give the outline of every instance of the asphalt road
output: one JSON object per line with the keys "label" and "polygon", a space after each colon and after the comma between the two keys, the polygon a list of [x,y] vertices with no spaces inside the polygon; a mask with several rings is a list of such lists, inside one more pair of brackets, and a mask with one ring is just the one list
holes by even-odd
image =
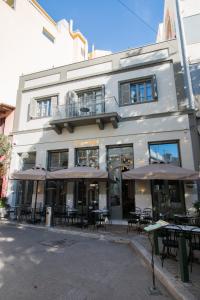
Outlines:
{"label": "asphalt road", "polygon": [[126,244],[107,241],[103,239],[96,239],[75,235],[51,232],[47,230],[23,227],[17,227],[9,225],[0,225],[0,300],[65,300],[102,300],[107,299],[111,300],[148,299],[172,299],[161,285],[157,283],[162,295],[156,296],[150,295],[148,289],[151,285],[151,274],[146,268],[143,263]]}

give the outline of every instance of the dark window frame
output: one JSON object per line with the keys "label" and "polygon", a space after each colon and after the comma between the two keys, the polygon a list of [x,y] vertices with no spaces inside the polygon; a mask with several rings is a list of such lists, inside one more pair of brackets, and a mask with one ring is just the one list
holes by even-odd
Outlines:
{"label": "dark window frame", "polygon": [[[68,169],[69,161],[69,149],[57,149],[53,150],[48,150],[47,153],[47,168],[49,171],[53,171],[53,170],[56,171],[54,170]],[[60,153],[62,152],[67,152],[68,156],[68,158],[67,167],[62,168],[62,167],[55,168],[52,170],[52,168],[50,168],[51,154],[52,153]]]}
{"label": "dark window frame", "polygon": [[148,142],[148,146],[149,158],[149,164],[151,164],[150,151],[150,147],[151,145],[166,144],[177,144],[178,148],[179,164],[180,167],[182,167],[182,160],[180,146],[180,140],[162,140],[160,141],[154,141]]}
{"label": "dark window frame", "polygon": [[[145,104],[154,102],[158,102],[158,92],[157,77],[154,73],[153,75],[140,77],[138,78],[129,79],[121,81],[118,82],[118,89],[119,107],[121,107],[133,105]],[[130,84],[128,85],[134,84],[138,84],[148,82],[146,81],[151,81],[152,92],[152,96],[153,96],[152,100],[147,100],[140,102],[131,103],[131,102],[127,104],[123,104],[122,101],[121,89],[121,85],[128,83]],[[130,102],[130,99],[129,100]]]}
{"label": "dark window frame", "polygon": [[28,120],[32,120],[41,119],[48,118],[52,117],[52,99],[53,97],[57,97],[57,106],[59,106],[59,94],[57,93],[58,94],[53,94],[42,96],[36,97],[33,99],[36,103],[37,106],[38,104],[39,103],[37,102],[46,100],[50,99],[50,115],[46,116],[42,116],[30,117],[30,105],[29,103],[28,112]]}
{"label": "dark window frame", "polygon": [[78,159],[77,161],[78,155],[77,157],[78,150],[98,150],[98,164],[97,169],[99,169],[99,146],[93,146],[91,147],[80,147],[73,149],[75,150],[74,163],[75,166],[78,166]]}

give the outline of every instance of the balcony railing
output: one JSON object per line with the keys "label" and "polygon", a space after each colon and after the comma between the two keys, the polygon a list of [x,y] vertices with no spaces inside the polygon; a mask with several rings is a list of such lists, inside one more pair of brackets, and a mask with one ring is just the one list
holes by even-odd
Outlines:
{"label": "balcony railing", "polygon": [[56,107],[52,113],[52,116],[54,120],[83,117],[89,116],[93,116],[106,113],[112,112],[116,112],[117,110],[118,104],[115,97],[107,97],[109,98],[93,99],[86,99],[74,101],[74,102],[67,105],[60,105]]}
{"label": "balcony railing", "polygon": [[50,122],[51,125],[55,130],[58,134],[62,133],[62,129],[65,128],[71,133],[74,131],[74,127],[78,126],[96,124],[99,126],[99,129],[104,130],[104,123],[112,123],[113,127],[117,129],[119,118],[118,112],[119,106],[115,97],[110,97],[106,98],[90,99],[83,98],[85,99],[78,99],[73,101],[73,102],[66,105],[60,105],[52,109],[52,119]]}

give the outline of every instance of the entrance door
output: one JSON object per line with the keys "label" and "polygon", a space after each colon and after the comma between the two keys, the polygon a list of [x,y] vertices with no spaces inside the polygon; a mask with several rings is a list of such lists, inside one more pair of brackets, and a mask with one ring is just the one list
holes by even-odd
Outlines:
{"label": "entrance door", "polygon": [[122,204],[123,218],[126,219],[129,217],[129,212],[135,210],[135,203],[134,199],[135,191],[135,185],[133,181],[127,181],[123,180],[122,183],[122,200],[123,198]]}
{"label": "entrance door", "polygon": [[185,206],[184,195],[183,186],[182,182],[178,181],[177,181],[155,180],[153,181],[152,182],[152,192],[153,208],[154,214],[157,219],[160,217],[160,214],[164,214],[163,215],[167,214],[171,215],[175,213],[181,213],[185,212]]}
{"label": "entrance door", "polygon": [[127,218],[128,214],[134,207],[134,187],[133,182],[129,183],[122,180],[122,172],[127,171],[133,167],[133,145],[121,145],[119,146],[111,146],[107,148],[108,169],[110,178],[116,181],[113,183],[109,183],[108,205],[110,209],[112,219],[120,219]]}

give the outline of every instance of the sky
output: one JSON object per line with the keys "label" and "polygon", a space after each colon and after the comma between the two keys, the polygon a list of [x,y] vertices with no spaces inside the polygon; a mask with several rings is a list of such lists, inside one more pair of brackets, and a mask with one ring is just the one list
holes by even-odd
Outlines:
{"label": "sky", "polygon": [[[89,42],[89,49],[91,50],[92,43],[98,49],[110,50],[110,51],[115,52],[148,44],[155,43],[158,24],[162,22],[163,14],[164,0],[47,0],[38,0],[39,3],[55,21],[59,21],[60,19],[73,20],[74,22],[74,30],[79,29]],[[134,12],[148,24],[151,28],[142,23],[130,10]],[[125,8],[120,2],[121,1],[129,8]]]}

